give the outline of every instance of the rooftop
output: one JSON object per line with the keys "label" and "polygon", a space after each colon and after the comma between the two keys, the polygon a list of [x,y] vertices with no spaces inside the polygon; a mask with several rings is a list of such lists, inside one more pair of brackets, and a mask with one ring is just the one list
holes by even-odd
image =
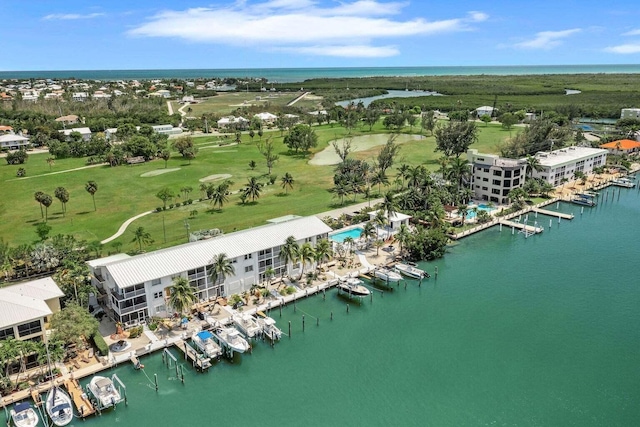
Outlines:
{"label": "rooftop", "polygon": [[640,148],[640,142],[633,140],[625,139],[623,140],[611,141],[611,142],[600,145],[601,148],[607,149],[611,149],[628,150]]}
{"label": "rooftop", "polygon": [[548,152],[538,152],[535,156],[539,161],[542,166],[551,167],[591,157],[600,154],[606,154],[607,150],[596,148],[576,146],[572,146]]}
{"label": "rooftop", "polygon": [[60,297],[64,295],[50,276],[45,278],[6,287],[0,289],[0,328],[5,328],[12,325],[19,324],[51,315],[52,311],[47,304],[46,301],[53,298]]}

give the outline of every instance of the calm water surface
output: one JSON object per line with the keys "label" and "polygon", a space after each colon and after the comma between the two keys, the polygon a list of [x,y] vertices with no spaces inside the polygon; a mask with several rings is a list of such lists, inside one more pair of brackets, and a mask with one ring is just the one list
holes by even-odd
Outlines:
{"label": "calm water surface", "polygon": [[[561,203],[560,210],[575,213],[575,220],[549,223],[549,217],[528,218],[546,227],[541,235],[530,237],[495,228],[465,239],[452,247],[444,259],[421,265],[432,273],[437,265],[440,274],[419,285],[413,281],[359,304],[340,298],[335,290],[303,301],[271,314],[285,331],[290,320],[293,334],[273,348],[258,342],[252,354],[215,364],[209,373],[199,374],[186,365],[186,384],[175,381],[174,372],[164,367],[159,353],[143,359],[146,375],[158,374],[160,390],[156,393],[143,373],[126,364],[114,370],[128,386],[129,406],[90,420],[73,422],[76,426],[207,425],[324,426],[396,425],[449,426],[509,425],[536,426],[635,426],[640,418],[640,293],[637,268],[640,208],[640,191],[610,189],[608,200],[591,209]],[[307,327],[302,332],[302,314]]]}

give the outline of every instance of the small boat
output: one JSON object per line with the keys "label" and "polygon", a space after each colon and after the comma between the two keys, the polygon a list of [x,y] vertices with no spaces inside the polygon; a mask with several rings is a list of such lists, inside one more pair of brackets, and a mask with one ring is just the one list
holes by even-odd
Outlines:
{"label": "small boat", "polygon": [[102,410],[116,405],[123,400],[119,390],[115,386],[111,379],[103,376],[95,375],[87,386],[87,389],[92,396],[96,399],[98,409]]}
{"label": "small boat", "polygon": [[337,288],[345,292],[350,295],[362,297],[369,296],[371,291],[363,285],[363,283],[360,279],[351,277],[344,280],[342,280],[338,283]]}
{"label": "small boat", "polygon": [[46,410],[49,417],[56,426],[65,426],[73,420],[73,416],[72,401],[69,395],[62,389],[55,385],[48,391],[45,403]]}
{"label": "small boat", "polygon": [[14,405],[10,412],[11,417],[16,427],[33,427],[37,426],[39,422],[39,418],[36,412],[32,406],[27,402],[19,402]]}
{"label": "small boat", "polygon": [[429,278],[429,274],[425,271],[418,268],[417,267],[402,263],[397,263],[394,267],[395,271],[408,277],[416,279]]}
{"label": "small boat", "polygon": [[575,194],[579,197],[594,199],[599,196],[599,193],[594,192],[590,191],[585,191],[583,192]]}
{"label": "small boat", "polygon": [[217,337],[221,344],[238,353],[243,353],[249,349],[249,345],[247,341],[242,337],[238,330],[232,327],[228,327],[224,328],[221,327],[215,330],[214,335]]}
{"label": "small boat", "polygon": [[245,337],[249,338],[253,338],[260,334],[261,328],[253,317],[247,314],[233,315],[233,320],[236,327]]}
{"label": "small boat", "polygon": [[635,182],[627,178],[618,178],[610,182],[612,183],[612,184],[617,186],[629,188],[633,188],[637,185],[636,184]]}
{"label": "small boat", "polygon": [[262,334],[273,341],[279,340],[282,336],[282,332],[276,325],[276,321],[270,317],[266,316],[262,317],[263,316],[256,316],[256,321],[262,330]]}
{"label": "small boat", "polygon": [[220,346],[214,341],[212,332],[206,331],[201,331],[192,337],[192,341],[195,347],[201,351],[207,358],[214,358],[219,356],[222,354],[222,350]]}
{"label": "small boat", "polygon": [[572,203],[580,205],[592,207],[596,205],[596,204],[595,200],[591,198],[579,197],[573,197],[571,201]]}
{"label": "small boat", "polygon": [[118,352],[123,352],[127,350],[131,347],[131,343],[125,340],[120,340],[113,344],[112,343],[110,350],[115,353]]}
{"label": "small boat", "polygon": [[374,276],[379,279],[386,282],[393,283],[399,282],[402,278],[400,274],[385,268],[376,268],[374,271]]}

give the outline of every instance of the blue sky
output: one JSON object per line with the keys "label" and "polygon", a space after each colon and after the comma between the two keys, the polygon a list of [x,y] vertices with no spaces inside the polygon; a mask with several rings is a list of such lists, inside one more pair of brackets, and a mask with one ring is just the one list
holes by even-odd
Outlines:
{"label": "blue sky", "polygon": [[145,69],[198,68],[247,68],[496,65],[629,64],[640,63],[640,9],[636,1],[554,0],[522,1],[512,0],[473,1],[299,0],[121,1],[68,0],[63,2],[46,0],[3,0],[3,24],[0,28],[1,70]]}

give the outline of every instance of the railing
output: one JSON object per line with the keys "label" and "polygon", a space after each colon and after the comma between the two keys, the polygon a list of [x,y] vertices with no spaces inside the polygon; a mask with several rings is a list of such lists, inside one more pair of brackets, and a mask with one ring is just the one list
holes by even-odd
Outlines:
{"label": "railing", "polygon": [[148,306],[147,302],[143,302],[145,303],[136,304],[131,306],[123,307],[120,309],[120,315],[128,314],[128,313],[142,309],[147,308]]}
{"label": "railing", "polygon": [[145,289],[135,290],[137,291],[126,292],[121,294],[117,292],[113,292],[111,295],[117,300],[120,301],[134,297],[138,296],[145,295]]}

